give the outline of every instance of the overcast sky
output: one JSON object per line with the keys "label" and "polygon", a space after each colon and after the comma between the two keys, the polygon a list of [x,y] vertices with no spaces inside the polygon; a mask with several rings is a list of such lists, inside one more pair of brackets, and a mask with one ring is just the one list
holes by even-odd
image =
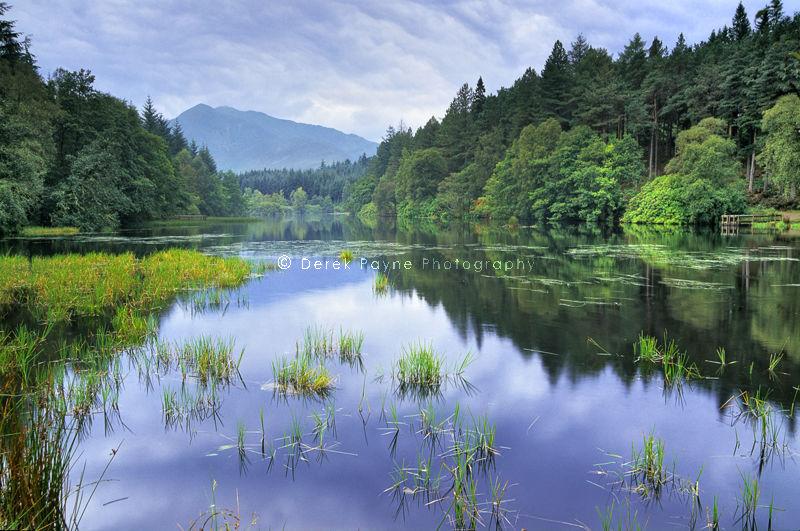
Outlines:
{"label": "overcast sky", "polygon": [[[473,85],[481,75],[490,93],[510,84],[530,66],[540,71],[557,38],[567,47],[582,32],[590,43],[617,55],[637,30],[648,43],[656,35],[671,48],[681,31],[691,44],[707,38],[711,30],[730,23],[738,1],[638,0],[539,0],[520,2],[497,0],[417,2],[407,1],[257,0],[9,0],[13,7],[5,16],[17,21],[17,30],[32,37],[33,51],[45,77],[56,68],[89,69],[96,75],[96,88],[127,100],[140,108],[148,95],[169,119],[197,103],[265,112],[273,116],[332,127],[378,141],[388,125],[401,121],[416,128],[433,115],[441,117],[463,82]],[[768,0],[743,2],[751,19]]]}

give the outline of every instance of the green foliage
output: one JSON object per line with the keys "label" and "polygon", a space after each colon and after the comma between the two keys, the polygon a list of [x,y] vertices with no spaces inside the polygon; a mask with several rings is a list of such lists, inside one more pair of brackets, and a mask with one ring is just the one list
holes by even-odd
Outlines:
{"label": "green foliage", "polygon": [[722,120],[711,118],[706,118],[697,125],[679,134],[676,141],[676,155],[666,166],[666,172],[685,175],[694,180],[706,179],[719,186],[732,182],[740,172],[741,166],[735,158],[735,145],[733,141],[722,137],[726,127]]}
{"label": "green foliage", "polygon": [[687,176],[670,174],[658,177],[644,186],[641,190],[630,202],[622,221],[630,223],[663,224],[713,224],[718,222],[721,215],[743,213],[747,207],[744,198],[744,183],[740,182],[726,186],[717,186],[709,179],[693,180]]}
{"label": "green foliage", "polygon": [[354,199],[359,206],[370,201],[374,183],[365,192],[363,183],[369,160],[365,155],[353,162],[348,160],[327,164],[323,162],[318,168],[310,169],[267,169],[251,171],[240,174],[239,178],[242,187],[257,190],[264,194],[270,194],[284,190],[292,190],[302,187],[311,198],[317,196],[321,197],[330,196],[334,204],[339,204],[348,200],[350,196],[356,195]]}
{"label": "green foliage", "polygon": [[43,181],[51,151],[52,144],[48,136],[50,132],[49,126],[31,112],[30,104],[16,105],[4,104],[0,98],[0,235],[15,233],[35,216],[40,201],[43,188]]}
{"label": "green foliage", "polygon": [[252,190],[247,188],[243,195],[243,201],[247,215],[266,217],[279,215],[291,211],[288,200],[282,194],[277,192],[272,194],[266,195],[257,190]]}
{"label": "green foliage", "polygon": [[622,221],[634,223],[675,224],[715,224],[723,214],[742,213],[746,208],[744,197],[744,182],[735,180],[741,168],[734,156],[735,146],[732,140],[720,136],[724,131],[724,122],[708,117],[695,126],[679,134],[676,141],[676,155],[667,165],[666,170],[673,173],[659,177],[648,183],[641,190],[630,202]]}
{"label": "green foliage", "polygon": [[447,163],[439,148],[429,148],[419,151],[405,152],[401,160],[396,176],[396,186],[395,193],[398,203],[405,201],[418,201],[427,199],[435,195],[439,184],[447,174]]}
{"label": "green foliage", "polygon": [[291,192],[290,197],[290,201],[293,207],[297,213],[304,213],[306,209],[308,201],[308,197],[306,193],[301,186],[295,190]]}
{"label": "green foliage", "polygon": [[764,165],[771,180],[780,188],[784,195],[794,199],[800,182],[800,126],[800,99],[795,93],[781,98],[769,109],[763,114],[762,127],[768,135],[764,144],[764,149],[758,160]]}
{"label": "green foliage", "polygon": [[630,137],[607,145],[586,126],[562,132],[558,123],[552,118],[541,124],[524,128],[519,138],[496,168],[486,187],[485,208],[493,218],[506,219],[511,216],[551,221],[581,220],[595,222],[617,219],[623,206],[623,187],[634,187],[643,176],[640,149]]}

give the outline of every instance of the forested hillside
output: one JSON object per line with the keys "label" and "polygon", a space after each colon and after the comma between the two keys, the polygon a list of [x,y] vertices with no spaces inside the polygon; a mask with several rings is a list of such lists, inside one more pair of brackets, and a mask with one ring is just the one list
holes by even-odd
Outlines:
{"label": "forested hillside", "polygon": [[578,36],[567,48],[558,40],[540,73],[530,67],[512,86],[488,95],[480,77],[474,87],[464,83],[441,120],[434,118],[415,131],[402,125],[389,128],[364,177],[352,186],[347,208],[356,213],[408,216],[488,216],[503,220],[512,217],[551,221],[603,221],[623,218],[633,222],[690,223],[713,221],[720,212],[739,212],[746,208],[745,200],[780,207],[794,205],[800,178],[800,67],[800,15],[787,16],[780,1],[774,0],[751,19],[740,3],[729,26],[713,31],[706,41],[690,46],[682,36],[670,48],[656,37],[647,43],[637,32],[616,56]]}
{"label": "forested hillside", "polygon": [[238,180],[233,173],[218,174],[213,158],[207,149],[187,144],[179,125],[171,128],[149,100],[140,117],[136,109],[114,96],[100,92],[93,87],[94,77],[87,69],[75,72],[58,69],[45,81],[39,74],[29,40],[21,37],[13,22],[4,18],[10,6],[0,1],[0,235],[13,234],[26,225],[74,226],[84,230],[114,229],[118,226],[182,213],[216,215],[240,214],[244,207]]}

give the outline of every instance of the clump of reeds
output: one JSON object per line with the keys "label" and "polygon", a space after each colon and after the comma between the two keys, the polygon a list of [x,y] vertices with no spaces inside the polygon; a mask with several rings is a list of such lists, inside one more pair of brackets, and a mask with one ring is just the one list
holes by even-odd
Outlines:
{"label": "clump of reeds", "polygon": [[760,447],[762,460],[767,459],[771,453],[766,450],[778,450],[786,447],[783,440],[785,411],[777,408],[768,401],[768,393],[762,396],[760,387],[754,394],[743,390],[737,395],[732,397],[723,405],[722,409],[730,408],[732,421],[735,422],[742,421],[752,426],[754,442]]}
{"label": "clump of reeds", "polygon": [[338,338],[338,351],[340,358],[349,359],[360,357],[364,336],[363,332],[358,332],[341,329]]}
{"label": "clump of reeds", "polygon": [[394,373],[400,385],[415,385],[440,386],[447,374],[445,366],[446,359],[443,354],[436,352],[430,343],[421,342],[412,343],[402,348],[401,354],[394,367]]}
{"label": "clump of reeds", "polygon": [[665,454],[663,440],[654,436],[653,431],[648,435],[643,435],[643,444],[641,450],[632,445],[631,474],[640,492],[646,496],[648,487],[653,491],[657,492],[663,484],[667,483],[669,478],[668,471],[664,465],[664,458]]}
{"label": "clump of reeds", "polygon": [[448,381],[466,383],[463,377],[464,370],[475,360],[471,353],[467,353],[464,358],[451,366],[447,365],[445,355],[434,350],[432,343],[418,342],[404,346],[398,359],[392,365],[392,376],[397,382],[399,392],[403,395],[408,393],[423,399],[439,393],[443,385]]}
{"label": "clump of reeds", "polygon": [[310,394],[325,395],[333,389],[336,380],[325,367],[312,356],[302,352],[291,358],[283,356],[274,361],[272,365],[274,379],[277,384],[288,390],[301,394]]}
{"label": "clump of reeds", "polygon": [[183,361],[185,367],[192,371],[193,375],[199,382],[203,383],[213,380],[219,380],[228,383],[239,375],[238,369],[244,350],[235,351],[235,340],[231,337],[225,338],[205,336],[199,336],[188,339],[183,345],[178,348],[176,353],[178,361]]}
{"label": "clump of reeds", "polygon": [[387,294],[390,286],[390,283],[388,275],[379,272],[376,276],[373,288],[373,292],[377,295],[382,296]]}
{"label": "clump of reeds", "polygon": [[302,343],[296,341],[296,355],[314,357],[322,359],[336,354],[341,361],[356,362],[360,360],[364,336],[363,332],[340,328],[336,337],[333,329],[320,326],[306,327]]}
{"label": "clump of reeds", "polygon": [[340,261],[346,264],[348,264],[352,262],[354,258],[354,254],[352,250],[342,250],[339,256]]}
{"label": "clump of reeds", "polygon": [[77,432],[65,419],[63,415],[53,415],[48,408],[28,408],[24,397],[7,395],[5,391],[0,399],[0,464],[0,527],[7,529],[69,529],[77,526],[85,508],[79,504],[81,497],[75,492],[75,505],[68,503],[70,494],[67,489],[70,464],[77,445]]}
{"label": "clump of reeds", "polygon": [[653,337],[640,333],[638,340],[633,345],[636,361],[645,361],[655,364],[659,364],[663,366],[665,382],[671,384],[694,378],[700,378],[699,369],[690,359],[687,353],[680,351],[674,340],[667,340],[666,336],[661,344]]}

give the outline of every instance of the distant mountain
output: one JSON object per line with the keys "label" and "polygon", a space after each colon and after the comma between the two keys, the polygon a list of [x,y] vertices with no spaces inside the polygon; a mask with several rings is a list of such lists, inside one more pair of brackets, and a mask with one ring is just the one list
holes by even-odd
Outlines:
{"label": "distant mountain", "polygon": [[265,168],[274,169],[291,168],[302,169],[318,167],[323,160],[327,163],[346,159],[355,160],[364,153],[368,156],[375,155],[377,144],[354,134],[346,134],[335,129],[280,119],[255,111],[242,111],[229,107],[213,108],[204,104],[199,104],[181,113],[176,119],[180,124],[188,141],[195,140],[198,145],[207,145],[221,171],[230,169],[236,172]]}

